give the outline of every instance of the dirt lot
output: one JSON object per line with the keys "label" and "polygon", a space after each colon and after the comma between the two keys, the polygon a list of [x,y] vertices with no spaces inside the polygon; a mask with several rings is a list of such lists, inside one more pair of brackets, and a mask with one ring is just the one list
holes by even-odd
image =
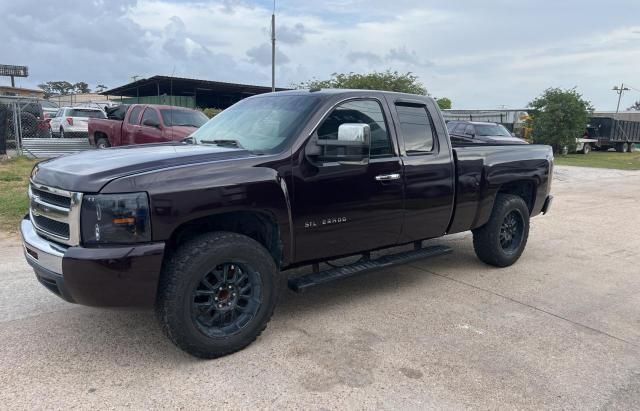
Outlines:
{"label": "dirt lot", "polygon": [[515,266],[501,270],[482,265],[474,256],[469,233],[434,241],[452,245],[455,253],[437,259],[415,263],[317,288],[302,296],[288,294],[261,339],[242,352],[214,361],[199,361],[177,350],[160,333],[151,312],[94,309],[66,304],[38,285],[24,261],[16,238],[0,240],[0,403],[13,409],[120,408],[208,408],[335,409],[342,408],[423,409],[427,408],[534,409],[640,409],[640,206],[640,172],[558,167],[553,189],[556,199],[551,214],[534,219],[527,251]]}

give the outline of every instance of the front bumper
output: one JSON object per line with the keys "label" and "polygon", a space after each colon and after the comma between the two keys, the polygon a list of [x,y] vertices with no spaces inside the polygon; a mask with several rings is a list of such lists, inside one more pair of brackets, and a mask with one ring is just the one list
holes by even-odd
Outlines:
{"label": "front bumper", "polygon": [[21,223],[21,231],[25,256],[26,260],[33,268],[40,283],[54,293],[69,302],[93,306],[152,306],[155,301],[158,281],[164,253],[165,243],[150,243],[138,245],[101,248],[68,247],[48,241],[37,234],[29,218],[25,217]]}

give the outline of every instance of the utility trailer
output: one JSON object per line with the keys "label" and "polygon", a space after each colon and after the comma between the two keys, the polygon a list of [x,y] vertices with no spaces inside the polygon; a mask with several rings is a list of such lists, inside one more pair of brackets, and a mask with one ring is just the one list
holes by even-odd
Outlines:
{"label": "utility trailer", "polygon": [[598,142],[592,143],[594,148],[604,151],[614,148],[618,152],[631,152],[635,151],[635,144],[640,144],[640,115],[632,120],[620,119],[612,115],[611,117],[599,116],[594,116],[590,118],[587,130],[590,139],[594,139]]}

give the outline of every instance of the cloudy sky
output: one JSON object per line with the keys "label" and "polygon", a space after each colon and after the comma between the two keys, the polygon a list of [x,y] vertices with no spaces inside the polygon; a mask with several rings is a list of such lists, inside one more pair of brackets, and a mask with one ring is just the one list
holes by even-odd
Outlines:
{"label": "cloudy sky", "polygon": [[[634,88],[624,96],[622,107],[640,99],[640,0],[519,0],[452,1],[408,0],[277,0],[278,65],[277,84],[284,87],[312,78],[325,79],[335,72],[363,72],[389,69],[416,73],[432,95],[451,97],[455,108],[521,108],[548,87],[576,87],[600,110],[615,109],[617,96],[610,88],[623,80]],[[39,0],[0,1],[0,63],[29,65],[31,77],[17,81],[20,86],[31,87],[48,80],[87,81],[92,87],[100,83],[113,87],[126,83],[135,75],[146,77],[158,74],[265,85],[270,85],[270,59],[269,30],[272,1],[254,0],[60,0],[43,2]],[[9,79],[0,79],[0,84],[8,84]]]}

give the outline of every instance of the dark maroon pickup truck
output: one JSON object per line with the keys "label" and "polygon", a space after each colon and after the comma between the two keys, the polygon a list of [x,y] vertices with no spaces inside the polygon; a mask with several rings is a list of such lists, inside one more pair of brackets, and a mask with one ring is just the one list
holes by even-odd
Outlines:
{"label": "dark maroon pickup truck", "polygon": [[89,120],[88,129],[89,140],[92,145],[98,148],[106,148],[115,146],[165,142],[172,141],[180,141],[192,133],[199,127],[206,123],[208,119],[202,112],[186,108],[162,105],[133,104],[135,105],[125,106],[124,118],[120,119],[116,118],[101,119],[93,118]]}
{"label": "dark maroon pickup truck", "polygon": [[[481,261],[501,268],[517,262],[527,243],[530,217],[549,211],[553,158],[551,147],[540,145],[452,145],[439,109],[430,97],[377,91],[301,90],[251,96],[219,114],[184,141],[95,150],[42,162],[33,169],[29,191],[30,211],[21,224],[25,256],[42,285],[69,302],[97,306],[154,306],[163,331],[177,346],[198,357],[213,358],[242,349],[256,339],[269,321],[284,284],[297,291],[366,271],[451,252],[443,245],[423,245],[423,240],[471,229],[476,253]],[[351,255],[362,256],[354,264],[325,266],[320,263]],[[405,244],[412,246],[399,253],[376,256],[372,251]],[[286,269],[310,265],[309,274],[288,278]]]}

